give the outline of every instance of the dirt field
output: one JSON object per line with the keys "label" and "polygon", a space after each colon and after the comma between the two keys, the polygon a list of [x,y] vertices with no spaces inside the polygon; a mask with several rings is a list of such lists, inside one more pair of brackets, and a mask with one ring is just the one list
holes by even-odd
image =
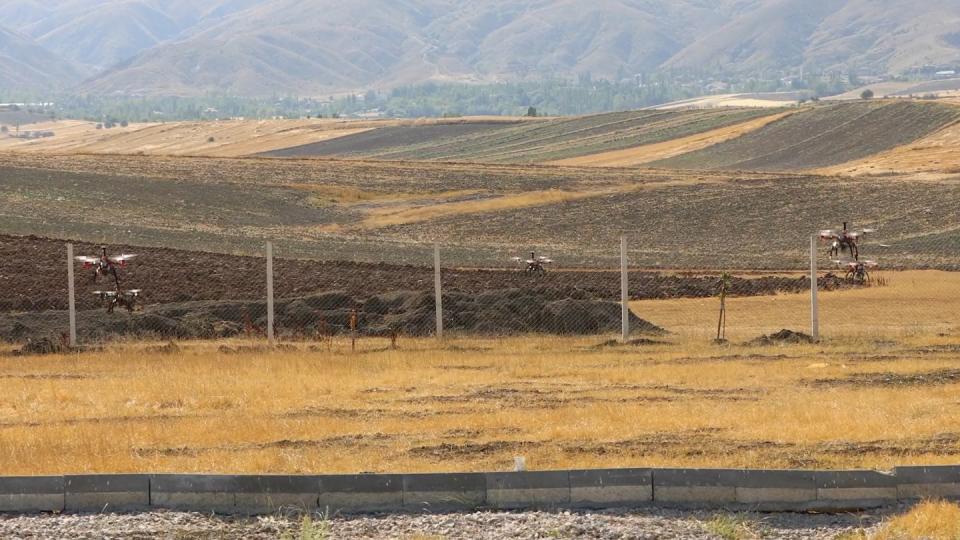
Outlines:
{"label": "dirt field", "polygon": [[462,134],[451,126],[436,133],[428,133],[423,129],[398,128],[380,133],[364,134],[314,146],[311,150],[315,155],[361,156],[370,159],[502,163],[538,163],[655,143],[702,132],[768,115],[776,111],[750,109],[716,109],[710,110],[666,111],[634,111],[537,121]]}
{"label": "dirt field", "polygon": [[907,145],[894,148],[884,152],[861,159],[821,169],[817,172],[824,174],[865,175],[911,174],[920,178],[939,177],[960,172],[960,123],[952,123],[946,127]]}
{"label": "dirt field", "polygon": [[950,225],[960,217],[956,203],[960,188],[955,176],[921,183],[907,178],[841,178],[765,173],[695,172],[632,169],[261,159],[166,158],[127,156],[67,156],[6,154],[0,172],[0,232],[236,254],[262,254],[264,240],[276,241],[279,257],[429,265],[434,241],[442,243],[445,262],[453,266],[498,267],[511,257],[533,250],[553,256],[560,266],[616,267],[620,234],[628,233],[631,264],[641,268],[800,269],[806,265],[808,237],[816,230],[849,221],[883,231],[870,240],[892,247],[865,246],[865,254],[893,268],[960,267],[957,251],[960,231]]}
{"label": "dirt field", "polygon": [[701,150],[650,164],[656,166],[699,169],[764,170],[789,170],[821,168],[863,158],[913,142],[930,134],[960,118],[960,108],[945,104],[879,100],[812,107],[736,139]]}
{"label": "dirt field", "polygon": [[[532,469],[647,466],[888,468],[896,464],[952,463],[960,457],[960,417],[955,410],[960,381],[955,359],[960,347],[960,285],[956,274],[890,276],[889,287],[826,294],[823,344],[745,345],[740,337],[780,326],[775,316],[806,295],[741,300],[730,307],[733,345],[715,346],[701,333],[707,310],[703,304],[684,299],[638,302],[633,310],[655,321],[671,321],[680,331],[653,345],[609,345],[606,337],[454,339],[441,345],[431,340],[401,339],[397,351],[384,339],[361,339],[354,354],[345,338],[322,344],[296,342],[278,352],[253,346],[246,354],[235,354],[245,342],[188,343],[156,349],[137,343],[112,345],[103,351],[66,356],[0,358],[0,474],[103,472],[277,472],[281,473],[504,470],[521,454]],[[848,315],[864,317],[863,326],[833,324],[829,310],[841,300],[849,306]]]}
{"label": "dirt field", "polygon": [[[191,301],[260,299],[264,298],[264,258],[121,245],[110,247],[112,253],[136,253],[140,256],[121,272],[124,287],[144,289],[146,302],[158,304]],[[364,297],[398,291],[433,290],[433,268],[426,266],[410,266],[332,261],[310,261],[277,258],[274,263],[275,293],[280,298],[295,297],[327,291],[341,291],[351,296]],[[66,286],[65,241],[0,235],[0,287],[5,293],[0,300],[0,312],[66,309]],[[527,276],[518,267],[508,268],[500,269],[446,268],[443,274],[444,287],[449,291],[476,294],[497,290],[531,287],[564,290],[579,289],[599,298],[618,299],[620,292],[619,271],[559,269],[540,279]],[[631,298],[638,299],[697,297],[713,297],[716,293],[718,275],[666,274],[631,270]],[[732,278],[730,294],[749,296],[808,290],[808,281],[802,276],[751,276]],[[91,273],[77,265],[78,307],[83,310],[99,307],[98,300],[82,293],[109,285],[94,285]],[[75,254],[97,255],[100,246],[77,241],[74,245]],[[823,282],[822,287],[843,287],[841,283]]]}
{"label": "dirt field", "polygon": [[556,165],[611,167],[635,166],[672,157],[691,152],[734,139],[761,128],[794,112],[787,111],[781,113],[689,136],[647,145],[555,161],[550,163]]}
{"label": "dirt field", "polygon": [[491,122],[487,123],[468,123],[435,125],[385,127],[345,137],[332,141],[324,141],[298,146],[284,148],[262,153],[263,157],[326,157],[337,156],[344,157],[373,155],[389,151],[399,146],[422,144],[426,142],[434,143],[451,138],[473,135],[504,128],[504,122]]}

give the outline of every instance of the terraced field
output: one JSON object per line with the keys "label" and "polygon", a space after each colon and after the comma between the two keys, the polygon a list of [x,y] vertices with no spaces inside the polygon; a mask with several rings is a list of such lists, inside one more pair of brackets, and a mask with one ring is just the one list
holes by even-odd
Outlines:
{"label": "terraced field", "polygon": [[740,123],[778,113],[779,109],[708,109],[675,111],[633,111],[533,122],[504,126],[448,126],[444,129],[428,126],[419,126],[385,129],[341,138],[336,140],[271,152],[265,156],[319,156],[358,157],[383,160],[413,160],[500,163],[538,163],[657,143]]}
{"label": "terraced field", "polygon": [[786,117],[741,137],[713,146],[664,160],[652,162],[650,166],[690,169],[768,170],[798,170],[822,168],[860,159],[914,142],[960,119],[960,108],[944,104],[895,101],[863,101],[825,106],[816,106]]}

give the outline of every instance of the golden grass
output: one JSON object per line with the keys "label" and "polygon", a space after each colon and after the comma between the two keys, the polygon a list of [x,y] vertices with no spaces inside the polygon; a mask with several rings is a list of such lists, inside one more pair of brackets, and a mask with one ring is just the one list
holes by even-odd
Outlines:
{"label": "golden grass", "polygon": [[441,348],[427,341],[402,341],[400,351],[385,350],[386,342],[363,342],[359,353],[350,353],[342,342],[329,351],[226,355],[207,345],[191,345],[175,355],[149,354],[137,345],[114,346],[101,353],[0,360],[4,391],[0,399],[0,474],[131,471],[314,472],[501,470],[510,467],[514,455],[526,455],[530,468],[654,466],[792,467],[888,467],[896,463],[954,463],[960,454],[952,434],[960,433],[956,383],[893,387],[869,385],[827,386],[811,382],[817,379],[840,379],[859,372],[923,373],[954,367],[957,355],[912,353],[920,346],[957,344],[957,340],[912,338],[882,347],[865,342],[816,346],[719,348],[704,344],[595,348],[599,340],[543,338],[494,341],[456,340]]}
{"label": "golden grass", "polygon": [[27,130],[51,130],[57,133],[55,137],[29,141],[0,137],[0,150],[35,153],[134,154],[165,156],[239,157],[328,140],[377,128],[402,125],[453,124],[476,122],[492,122],[515,123],[525,119],[514,117],[466,117],[455,119],[393,119],[371,120],[337,119],[279,119],[259,120],[251,119],[167,122],[130,124],[127,128],[95,129],[96,122],[65,120],[23,126]]}
{"label": "golden grass", "polygon": [[[919,333],[934,334],[952,331],[960,320],[960,274],[953,272],[927,271],[874,272],[874,278],[886,279],[887,285],[851,291],[820,292],[820,324],[825,336],[836,335],[870,338],[896,337]],[[731,339],[742,340],[787,328],[795,330],[810,331],[809,293],[768,296],[729,298],[727,302],[727,333]],[[632,302],[632,308],[638,315],[684,336],[696,339],[705,339],[715,335],[719,304],[716,298]]]}
{"label": "golden grass", "polygon": [[543,190],[514,194],[509,194],[472,200],[426,205],[420,205],[410,208],[391,206],[372,209],[369,216],[362,221],[360,228],[379,228],[391,226],[409,224],[455,216],[471,214],[495,212],[555,204],[572,201],[609,194],[610,190],[587,191]]}
{"label": "golden grass", "polygon": [[952,502],[938,501],[925,501],[911,509],[908,513],[893,518],[887,522],[875,534],[868,536],[873,540],[906,540],[915,539],[938,540],[955,540],[960,539],[960,505]]}
{"label": "golden grass", "polygon": [[[819,344],[768,346],[741,344],[749,338],[781,328],[802,329],[804,294],[730,300],[730,335],[736,345],[712,345],[715,301],[670,300],[634,303],[638,314],[676,331],[662,343],[642,346],[600,345],[614,336],[571,338],[536,336],[490,339],[453,337],[441,344],[431,339],[402,339],[394,351],[387,340],[363,339],[354,353],[345,339],[321,344],[295,343],[296,350],[228,354],[217,349],[222,343],[190,342],[171,355],[150,351],[145,343],[118,343],[100,352],[36,357],[0,357],[0,474],[154,471],[276,473],[505,470],[522,454],[531,469],[646,466],[762,467],[889,467],[899,464],[955,463],[960,456],[960,379],[956,371],[960,345],[960,275],[937,272],[888,273],[889,287],[824,294],[824,341]],[[864,317],[863,328],[836,318],[850,313]]]}
{"label": "golden grass", "polygon": [[550,162],[554,165],[606,167],[634,166],[672,157],[697,150],[733,139],[761,128],[797,111],[787,111],[781,113],[765,116],[738,124],[663,142],[619,150],[605,152]]}

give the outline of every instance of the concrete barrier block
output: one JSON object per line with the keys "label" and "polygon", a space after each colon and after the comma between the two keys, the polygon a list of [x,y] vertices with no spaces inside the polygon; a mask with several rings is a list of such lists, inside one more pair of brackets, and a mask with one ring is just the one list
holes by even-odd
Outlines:
{"label": "concrete barrier block", "polygon": [[148,475],[134,474],[98,474],[96,475],[65,475],[64,480],[64,510],[71,512],[123,512],[147,509],[150,504],[150,483]]}
{"label": "concrete barrier block", "polygon": [[953,499],[960,498],[960,466],[944,466],[921,466],[895,467],[894,472],[898,486],[898,499],[905,500],[931,498],[944,498]]}
{"label": "concrete barrier block", "polygon": [[320,489],[318,500],[318,506],[321,511],[328,511],[332,513],[339,513],[386,511],[403,509],[403,482],[402,475],[396,474],[373,475],[368,473],[358,475],[332,475],[319,477]]}
{"label": "concrete barrier block", "polygon": [[837,510],[857,509],[884,506],[896,503],[898,496],[897,478],[892,475],[874,471],[851,470],[853,471],[818,471],[814,474],[817,491],[817,501],[815,506],[819,508]]}
{"label": "concrete barrier block", "polygon": [[730,470],[720,469],[654,469],[652,473],[653,477],[653,494],[655,503],[680,506],[719,506],[737,503],[736,488],[724,474]]}
{"label": "concrete barrier block", "polygon": [[237,512],[236,501],[236,494],[241,483],[237,476],[230,475],[170,474],[150,475],[150,501],[152,507],[189,511],[222,513],[229,514]]}
{"label": "concrete barrier block", "polygon": [[813,471],[779,470],[731,470],[721,472],[720,477],[723,483],[735,486],[736,502],[758,510],[801,510],[808,504],[816,503],[817,491]]}
{"label": "concrete barrier block", "polygon": [[570,504],[570,486],[569,473],[565,471],[531,471],[525,472],[486,473],[487,499],[488,505],[498,508],[546,508],[560,506],[566,506]]}
{"label": "concrete barrier block", "polygon": [[481,473],[455,473],[453,474],[408,474],[403,476],[403,506],[410,508],[419,508],[437,510],[470,509],[486,505],[486,477]]}
{"label": "concrete barrier block", "polygon": [[314,512],[318,507],[318,498],[320,490],[320,476],[274,475],[251,476],[238,477],[235,495],[235,505],[238,512],[248,514],[270,514],[287,511]]}
{"label": "concrete barrier block", "polygon": [[36,513],[41,512],[60,512],[64,510],[65,501],[63,476],[31,476],[29,477],[0,477],[0,512]]}
{"label": "concrete barrier block", "polygon": [[653,499],[653,486],[652,471],[648,469],[608,469],[604,470],[575,470],[569,472],[570,490],[570,502],[572,506],[588,508],[621,507],[630,507],[649,504]]}

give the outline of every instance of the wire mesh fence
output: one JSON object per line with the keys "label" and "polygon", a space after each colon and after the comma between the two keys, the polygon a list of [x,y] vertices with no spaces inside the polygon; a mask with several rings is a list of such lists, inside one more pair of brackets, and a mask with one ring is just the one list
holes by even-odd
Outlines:
{"label": "wire mesh fence", "polygon": [[[323,252],[305,253],[303,246],[265,243],[259,257],[49,241],[7,240],[4,250],[19,256],[3,273],[4,293],[0,299],[0,339],[40,352],[121,340],[211,340],[244,339],[260,343],[306,342],[317,348],[374,343],[395,348],[404,339],[502,338],[522,335],[598,337],[605,342],[651,343],[665,340],[755,344],[847,338],[882,339],[900,334],[944,334],[957,330],[959,288],[955,273],[925,269],[888,271],[870,262],[877,247],[861,246],[862,253],[835,253],[834,239],[812,235],[809,245],[797,245],[797,259],[809,258],[810,269],[753,271],[741,269],[664,270],[631,264],[649,255],[626,234],[620,243],[590,248],[607,253],[597,264],[572,263],[534,248],[519,251],[487,249],[486,263],[463,264],[462,245],[406,244],[402,261],[392,260],[388,250],[381,259],[358,262],[328,259]],[[811,275],[816,275],[817,287],[811,291]]]}

